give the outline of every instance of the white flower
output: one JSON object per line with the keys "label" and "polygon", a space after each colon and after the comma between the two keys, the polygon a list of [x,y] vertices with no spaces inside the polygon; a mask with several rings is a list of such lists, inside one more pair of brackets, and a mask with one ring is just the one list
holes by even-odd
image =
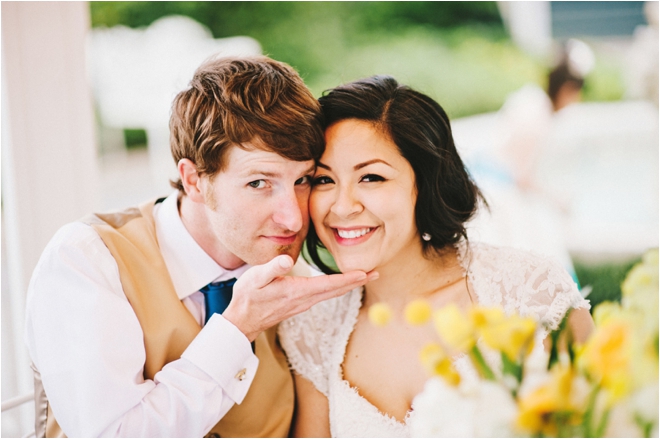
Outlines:
{"label": "white flower", "polygon": [[610,414],[609,420],[605,434],[606,437],[644,437],[645,433],[635,419],[637,418],[645,423],[649,423],[654,426],[650,432],[649,437],[658,437],[658,382],[651,385],[643,388],[636,392],[624,401],[614,406]]}
{"label": "white flower", "polygon": [[426,384],[423,392],[413,400],[414,416],[410,417],[412,437],[513,437],[513,424],[516,418],[517,410],[515,403],[509,391],[499,384],[488,381],[479,381],[457,387],[452,387],[439,378],[431,378]]}
{"label": "white flower", "polygon": [[546,382],[549,378],[547,367],[549,359],[549,354],[544,351],[542,340],[538,337],[537,337],[534,350],[532,352],[525,360],[524,369],[524,377],[518,392],[519,396],[525,396]]}

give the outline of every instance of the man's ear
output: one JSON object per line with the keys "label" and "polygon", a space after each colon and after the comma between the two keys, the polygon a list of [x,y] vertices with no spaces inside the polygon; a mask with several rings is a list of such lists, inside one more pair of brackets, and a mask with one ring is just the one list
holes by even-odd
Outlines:
{"label": "man's ear", "polygon": [[205,199],[204,197],[202,179],[198,172],[195,164],[191,160],[184,158],[179,161],[177,165],[179,175],[186,194],[191,201],[204,203]]}

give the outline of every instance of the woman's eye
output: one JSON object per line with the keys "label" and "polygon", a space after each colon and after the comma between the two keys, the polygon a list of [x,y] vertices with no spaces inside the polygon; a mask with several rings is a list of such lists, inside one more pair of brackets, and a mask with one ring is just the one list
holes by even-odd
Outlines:
{"label": "woman's eye", "polygon": [[321,185],[329,184],[333,183],[332,179],[326,176],[319,176],[315,178],[314,177],[313,184],[314,186]]}
{"label": "woman's eye", "polygon": [[256,180],[249,183],[247,184],[251,187],[257,189],[261,189],[266,187],[266,181],[264,180]]}
{"label": "woman's eye", "polygon": [[360,181],[363,182],[377,182],[384,181],[386,180],[382,177],[378,175],[374,174],[368,174],[361,177]]}

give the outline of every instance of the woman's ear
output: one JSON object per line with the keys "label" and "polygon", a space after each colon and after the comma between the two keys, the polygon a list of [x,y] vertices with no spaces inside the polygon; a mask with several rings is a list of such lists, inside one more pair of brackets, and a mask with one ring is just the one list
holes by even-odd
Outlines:
{"label": "woman's ear", "polygon": [[186,194],[191,201],[204,203],[205,199],[202,186],[202,179],[195,164],[191,160],[184,158],[179,161],[177,165],[179,175]]}

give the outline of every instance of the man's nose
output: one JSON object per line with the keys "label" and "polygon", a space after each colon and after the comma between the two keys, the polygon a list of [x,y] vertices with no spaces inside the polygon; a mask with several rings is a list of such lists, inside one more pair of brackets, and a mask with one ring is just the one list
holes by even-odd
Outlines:
{"label": "man's nose", "polygon": [[273,216],[273,220],[279,225],[285,229],[294,232],[300,231],[304,224],[303,215],[307,215],[307,210],[302,208],[307,204],[307,199],[304,200],[304,206],[300,204],[301,201],[294,190],[287,193],[282,195],[278,201],[276,209]]}
{"label": "man's nose", "polygon": [[362,211],[363,207],[355,195],[351,187],[339,187],[336,193],[336,199],[331,207],[331,211],[340,218],[349,218],[353,215]]}

